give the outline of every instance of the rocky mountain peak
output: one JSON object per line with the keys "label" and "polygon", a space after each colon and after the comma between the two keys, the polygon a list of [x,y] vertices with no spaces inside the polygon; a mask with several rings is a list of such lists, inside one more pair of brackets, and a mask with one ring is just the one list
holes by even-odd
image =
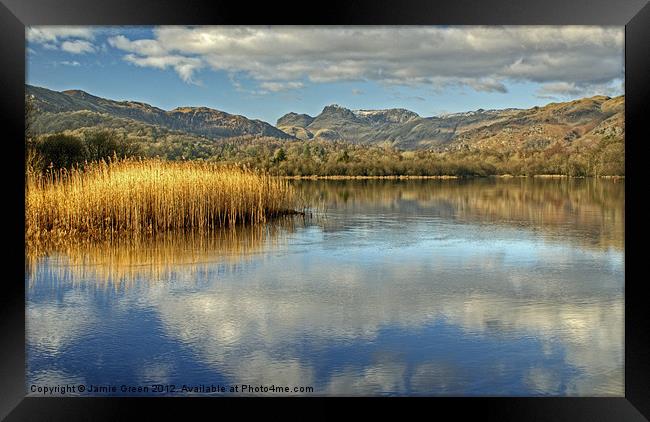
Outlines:
{"label": "rocky mountain peak", "polygon": [[277,120],[276,127],[295,127],[304,128],[308,126],[314,119],[313,117],[306,114],[301,114],[290,112],[281,117]]}
{"label": "rocky mountain peak", "polygon": [[354,115],[354,113],[349,109],[344,107],[337,104],[330,104],[332,105],[324,106],[323,111],[322,110],[321,115],[326,114],[333,114],[350,115]]}
{"label": "rocky mountain peak", "polygon": [[410,120],[420,118],[418,114],[409,110],[401,108],[394,108],[396,109],[372,110],[355,110],[354,113],[357,117],[365,118],[380,123],[404,123]]}

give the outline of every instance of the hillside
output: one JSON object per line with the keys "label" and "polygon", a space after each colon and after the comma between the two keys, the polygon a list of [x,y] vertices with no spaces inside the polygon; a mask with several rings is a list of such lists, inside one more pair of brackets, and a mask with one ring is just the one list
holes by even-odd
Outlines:
{"label": "hillside", "polygon": [[370,144],[387,144],[404,150],[425,148],[444,149],[477,148],[488,147],[507,148],[532,147],[539,149],[558,141],[570,143],[575,141],[589,143],[609,135],[620,136],[624,129],[624,96],[613,98],[597,96],[564,103],[555,103],[529,109],[480,110],[432,117],[422,117],[415,113],[404,109],[372,110],[352,110],[336,105],[326,106],[320,114],[314,117],[290,113],[278,119],[277,126],[288,134],[303,139],[346,140],[353,143]]}
{"label": "hillside", "polygon": [[[26,94],[32,98],[35,109],[34,127],[37,133],[46,133],[61,130],[75,130],[91,125],[99,127],[105,126],[116,118],[125,119],[174,131],[212,138],[223,138],[248,135],[269,136],[280,138],[290,138],[292,137],[265,122],[204,107],[182,107],[167,111],[144,103],[131,101],[115,101],[95,96],[80,90],[71,90],[59,92],[37,87],[26,85]],[[55,129],[45,122],[57,121],[58,125]]]}
{"label": "hillside", "polygon": [[482,110],[426,117],[405,109],[353,110],[337,105],[326,106],[318,116],[289,113],[277,120],[277,128],[267,123],[205,107],[182,107],[167,111],[141,102],[108,100],[77,90],[59,92],[27,85],[27,93],[34,107],[30,120],[32,133],[40,139],[45,135],[63,132],[79,139],[92,139],[97,131],[108,130],[137,147],[141,154],[176,159],[203,159],[244,163],[290,175],[303,174],[378,174],[444,175],[449,174],[515,174],[624,175],[624,97],[597,96],[525,109]]}
{"label": "hillside", "polygon": [[109,128],[130,133],[164,134],[184,135],[206,139],[220,139],[244,136],[258,136],[287,139],[334,141],[345,141],[350,143],[389,146],[403,150],[431,149],[445,151],[482,149],[486,148],[507,151],[542,150],[556,143],[566,146],[589,147],[607,137],[623,138],[624,129],[624,96],[614,98],[599,96],[527,109],[480,110],[429,117],[420,117],[417,113],[404,109],[368,110],[351,110],[336,104],[327,106],[316,116],[291,112],[279,118],[275,127],[265,122],[205,107],[181,107],[168,111],[141,102],[108,100],[79,90],[59,92],[27,85],[26,92],[32,99],[36,110],[33,121],[33,127],[36,134],[92,128]]}
{"label": "hillside", "polygon": [[469,148],[473,149],[496,148],[506,151],[518,149],[539,150],[558,142],[565,145],[580,146],[589,146],[607,137],[622,138],[624,131],[624,96],[612,98],[601,96],[597,96],[564,103],[552,103],[545,106],[520,111],[509,119],[469,129],[458,134],[449,146],[451,148]]}

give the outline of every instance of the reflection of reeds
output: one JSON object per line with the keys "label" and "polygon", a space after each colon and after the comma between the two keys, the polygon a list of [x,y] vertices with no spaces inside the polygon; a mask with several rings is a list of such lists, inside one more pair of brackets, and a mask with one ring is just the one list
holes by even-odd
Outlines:
{"label": "reflection of reeds", "polygon": [[[180,271],[185,275],[197,279],[204,277],[195,277],[216,264],[235,265],[249,257],[266,250],[280,248],[284,233],[292,232],[299,220],[294,217],[283,217],[264,225],[239,226],[235,228],[222,228],[214,230],[170,232],[144,237],[128,237],[110,240],[57,242],[51,245],[45,242],[26,247],[26,274],[30,284],[46,280],[71,281],[75,282],[89,280],[105,285],[113,285],[128,284],[137,280],[153,281],[158,280],[169,280]],[[40,260],[47,257],[51,258],[49,265],[40,265]]]}
{"label": "reflection of reeds", "polygon": [[26,188],[26,236],[28,243],[49,239],[77,237],[103,239],[124,235],[156,234],[169,230],[210,230],[245,223],[258,223],[266,221],[270,217],[292,212],[297,206],[295,193],[287,181],[237,167],[195,162],[170,162],[159,160],[134,160],[128,159],[88,164],[82,168],[65,169],[48,171],[45,175],[28,174]]}

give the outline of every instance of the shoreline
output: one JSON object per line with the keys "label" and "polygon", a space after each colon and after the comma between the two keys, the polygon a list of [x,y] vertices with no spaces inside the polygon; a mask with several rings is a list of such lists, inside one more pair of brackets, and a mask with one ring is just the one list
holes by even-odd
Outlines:
{"label": "shoreline", "polygon": [[410,179],[415,180],[438,179],[436,180],[459,179],[490,178],[503,178],[507,179],[514,178],[544,178],[553,179],[557,178],[576,179],[586,179],[590,178],[597,179],[611,179],[616,180],[621,179],[625,179],[625,176],[575,176],[546,174],[534,175],[529,176],[525,175],[495,175],[481,176],[469,175],[465,176],[449,175],[392,175],[382,176],[352,175],[337,175],[323,176],[319,175],[283,176],[275,176],[290,180],[406,180]]}

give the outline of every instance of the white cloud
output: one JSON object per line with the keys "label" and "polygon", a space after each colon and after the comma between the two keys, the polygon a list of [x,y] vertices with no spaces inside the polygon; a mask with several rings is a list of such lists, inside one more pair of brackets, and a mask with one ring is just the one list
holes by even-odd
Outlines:
{"label": "white cloud", "polygon": [[39,44],[43,48],[49,50],[56,50],[60,49],[69,53],[76,54],[83,54],[97,51],[91,41],[95,39],[95,30],[89,27],[74,27],[52,26],[40,26],[38,27],[28,27],[26,31],[26,38],[29,44]]}
{"label": "white cloud", "polygon": [[304,87],[304,84],[301,82],[261,82],[260,87],[264,90],[274,92],[276,92],[294,89],[299,89]]}
{"label": "white cloud", "polygon": [[428,86],[435,89],[461,85],[478,91],[506,92],[506,81],[573,84],[580,89],[599,87],[623,76],[623,52],[624,32],[622,27],[564,26],[496,27],[282,27],[155,27],[152,39],[130,39],[123,35],[111,37],[108,44],[129,54],[124,57],[143,66],[160,67],[160,59],[174,57],[174,61],[186,60],[186,65],[181,72],[176,65],[172,66],[184,80],[190,80],[194,71],[203,67],[241,74],[256,81],[261,89],[269,91],[288,89],[304,80],[315,82],[370,81],[391,85]]}
{"label": "white cloud", "polygon": [[80,54],[91,53],[95,51],[95,48],[92,43],[84,40],[76,40],[74,41],[64,41],[61,45],[61,50],[74,54]]}
{"label": "white cloud", "polygon": [[119,35],[114,37],[109,38],[108,42],[111,46],[128,52],[135,53],[146,56],[166,55],[166,51],[156,40],[141,40],[131,41],[123,35]]}
{"label": "white cloud", "polygon": [[80,62],[76,61],[62,61],[59,63],[63,65],[77,67],[81,65]]}
{"label": "white cloud", "polygon": [[73,38],[90,40],[94,39],[94,34],[92,29],[88,27],[75,27],[53,26],[39,26],[37,27],[28,27],[26,31],[26,37],[28,42],[41,44],[50,43],[56,43],[64,39]]}
{"label": "white cloud", "polygon": [[468,85],[477,91],[488,92],[495,92],[506,93],[507,89],[503,83],[497,80],[491,79],[481,79],[477,80],[469,80],[465,82]]}
{"label": "white cloud", "polygon": [[199,59],[186,57],[177,55],[155,56],[151,56],[143,57],[132,54],[128,54],[123,58],[128,62],[140,67],[151,67],[161,69],[173,68],[181,78],[184,81],[190,83],[197,83],[193,78],[193,73],[202,67],[201,61]]}
{"label": "white cloud", "polygon": [[623,81],[620,79],[615,79],[610,82],[599,84],[583,84],[572,82],[555,82],[543,84],[537,91],[536,94],[539,98],[543,98],[557,100],[580,96],[589,96],[602,95],[613,96],[620,95],[624,90]]}
{"label": "white cloud", "polygon": [[538,91],[538,95],[543,96],[548,96],[559,95],[563,96],[568,95],[575,95],[579,92],[579,88],[577,87],[575,83],[561,82],[556,82],[543,85]]}

